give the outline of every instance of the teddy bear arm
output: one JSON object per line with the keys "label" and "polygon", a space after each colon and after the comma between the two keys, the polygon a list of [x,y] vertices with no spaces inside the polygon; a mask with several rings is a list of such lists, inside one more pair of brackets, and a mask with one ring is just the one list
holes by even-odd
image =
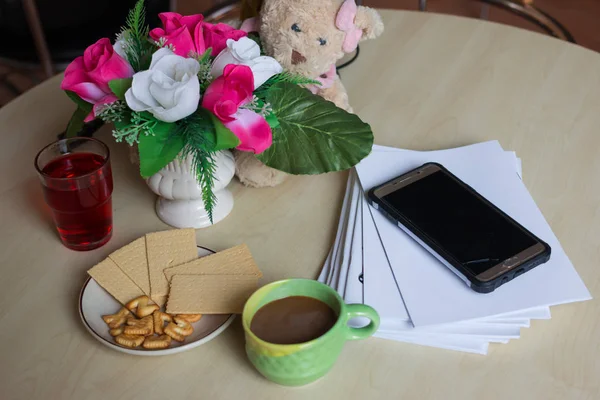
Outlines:
{"label": "teddy bear arm", "polygon": [[241,183],[245,185],[245,186],[259,188],[276,186],[285,181],[288,175],[284,172],[268,167],[258,160],[254,154],[240,151],[234,151],[234,155],[236,163],[236,174]]}
{"label": "teddy bear arm", "polygon": [[349,112],[353,112],[353,110],[349,103],[349,100],[347,92],[338,75],[336,78],[332,87],[325,89],[319,90],[317,94],[328,100],[332,102],[337,106]]}

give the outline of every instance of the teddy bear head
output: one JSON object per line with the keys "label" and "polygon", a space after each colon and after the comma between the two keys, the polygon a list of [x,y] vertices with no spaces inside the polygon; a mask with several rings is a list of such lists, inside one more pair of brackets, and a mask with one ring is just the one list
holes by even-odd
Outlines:
{"label": "teddy bear head", "polygon": [[359,41],[378,37],[383,31],[383,23],[380,16],[375,10],[361,6],[357,6],[354,0],[264,0],[260,14],[259,30],[266,53],[274,58],[287,70],[309,77],[317,77],[330,71],[333,65],[347,53],[354,52]]}

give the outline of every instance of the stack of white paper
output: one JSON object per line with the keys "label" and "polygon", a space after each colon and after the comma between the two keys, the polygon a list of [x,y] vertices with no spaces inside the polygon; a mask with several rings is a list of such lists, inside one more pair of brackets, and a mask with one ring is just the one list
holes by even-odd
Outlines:
{"label": "stack of white paper", "polygon": [[[359,164],[350,174],[335,242],[318,279],[337,290],[348,303],[363,303],[374,307],[381,315],[381,325],[376,337],[486,355],[490,343],[505,343],[520,336],[520,328],[529,327],[530,319],[550,319],[549,306],[591,299],[589,293],[552,231],[521,180],[521,163],[514,152],[505,152],[497,142],[488,142],[466,147],[442,151],[420,152],[375,146],[373,153]],[[378,211],[368,204],[365,194],[368,190],[422,165],[427,162],[439,162],[485,197],[550,245],[552,252],[550,261],[530,271],[489,294],[479,294],[470,289],[465,283]],[[358,326],[365,321],[353,321]]]}

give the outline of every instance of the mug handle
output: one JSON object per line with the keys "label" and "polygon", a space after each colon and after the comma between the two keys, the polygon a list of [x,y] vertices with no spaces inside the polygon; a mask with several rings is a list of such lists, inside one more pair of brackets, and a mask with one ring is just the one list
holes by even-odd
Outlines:
{"label": "mug handle", "polygon": [[[347,340],[356,340],[365,339],[373,335],[378,329],[380,322],[380,318],[376,310],[367,305],[361,304],[346,304],[346,319],[344,324],[345,326]],[[366,326],[361,328],[354,328],[347,326],[349,320],[356,317],[367,317],[371,322]]]}

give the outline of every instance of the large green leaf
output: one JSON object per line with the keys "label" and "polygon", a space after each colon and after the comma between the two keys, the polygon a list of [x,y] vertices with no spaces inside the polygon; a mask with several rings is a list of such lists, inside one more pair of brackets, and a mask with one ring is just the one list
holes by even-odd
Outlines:
{"label": "large green leaf", "polygon": [[140,172],[143,178],[147,178],[155,174],[176,158],[183,148],[185,144],[181,135],[173,135],[175,125],[163,122],[159,122],[153,130],[154,135],[140,135],[139,140]]}
{"label": "large green leaf", "polygon": [[301,175],[312,175],[349,169],[359,162],[371,152],[373,141],[372,129],[358,117],[339,108],[332,103],[292,83],[281,82],[271,86],[265,99],[271,104],[281,126],[273,131],[273,145],[263,153],[257,156],[259,160],[270,167],[292,174]]}
{"label": "large green leaf", "polygon": [[69,91],[64,91],[67,95],[77,106],[88,114],[92,111],[93,107],[93,104],[87,102],[79,97],[75,92]]}
{"label": "large green leaf", "polygon": [[73,114],[68,124],[66,131],[66,137],[69,138],[76,137],[83,128],[85,124],[84,120],[89,113],[82,109],[83,108],[78,107]]}
{"label": "large green leaf", "polygon": [[117,79],[111,80],[108,84],[111,90],[115,96],[121,100],[125,100],[125,94],[129,88],[131,88],[133,78],[125,78],[123,79]]}

